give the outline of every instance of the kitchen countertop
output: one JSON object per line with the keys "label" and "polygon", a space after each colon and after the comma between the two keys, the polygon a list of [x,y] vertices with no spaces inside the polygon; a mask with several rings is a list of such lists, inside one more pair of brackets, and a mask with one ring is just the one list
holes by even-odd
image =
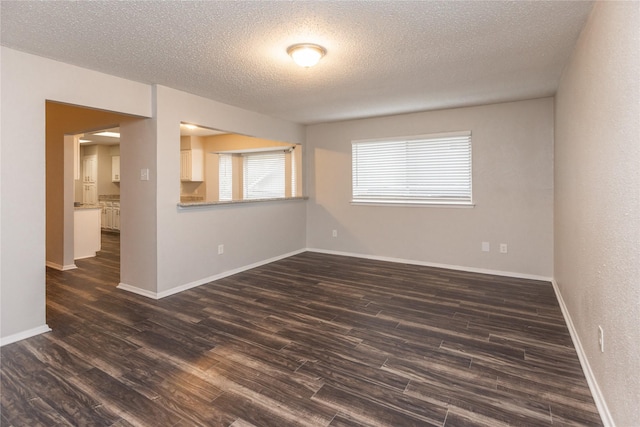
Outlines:
{"label": "kitchen countertop", "polygon": [[190,208],[231,205],[246,204],[256,203],[271,202],[293,201],[300,200],[308,200],[308,196],[297,196],[295,197],[272,198],[262,199],[234,200],[230,201],[204,202],[181,202],[176,205],[181,209]]}
{"label": "kitchen countertop", "polygon": [[88,204],[82,204],[78,206],[75,206],[74,204],[74,210],[78,210],[97,209],[102,209],[102,207],[96,204],[92,205]]}
{"label": "kitchen countertop", "polygon": [[205,201],[205,200],[204,196],[197,196],[181,195],[180,198],[180,202],[183,203],[201,203]]}

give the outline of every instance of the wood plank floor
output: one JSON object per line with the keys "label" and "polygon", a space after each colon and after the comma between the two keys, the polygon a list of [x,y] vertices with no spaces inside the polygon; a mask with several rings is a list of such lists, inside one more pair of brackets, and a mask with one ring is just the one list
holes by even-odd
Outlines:
{"label": "wood plank floor", "polygon": [[104,235],[103,249],[96,258],[78,261],[79,269],[65,272],[47,269],[47,321],[54,331],[1,348],[1,426],[8,426],[352,426],[523,426],[602,425],[550,284],[539,282],[311,253],[301,254],[157,301],[116,289],[119,277],[119,236]]}

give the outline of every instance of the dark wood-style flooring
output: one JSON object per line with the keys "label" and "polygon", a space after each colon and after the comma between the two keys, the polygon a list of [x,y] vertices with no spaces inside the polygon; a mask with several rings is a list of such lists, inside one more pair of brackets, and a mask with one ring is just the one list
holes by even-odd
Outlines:
{"label": "dark wood-style flooring", "polygon": [[78,261],[78,270],[63,272],[47,269],[47,322],[54,331],[6,346],[1,349],[1,426],[8,426],[330,426],[525,426],[602,425],[550,283],[311,253],[304,253],[156,301],[116,289],[119,278],[118,236],[104,235],[103,249],[96,258]]}

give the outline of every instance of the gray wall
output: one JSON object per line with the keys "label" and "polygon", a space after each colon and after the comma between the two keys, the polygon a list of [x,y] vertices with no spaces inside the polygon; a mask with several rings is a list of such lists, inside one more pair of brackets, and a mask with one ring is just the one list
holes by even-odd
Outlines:
{"label": "gray wall", "polygon": [[[162,87],[144,85],[1,47],[2,111],[1,121],[0,276],[2,339],[28,336],[45,331],[45,99],[155,118],[123,125],[122,136],[137,142],[122,152],[122,193],[122,281],[154,294],[166,293],[213,276],[308,247],[318,249],[541,277],[554,275],[590,367],[617,425],[633,425],[640,417],[636,399],[640,394],[640,359],[638,323],[640,316],[640,171],[640,129],[638,35],[640,24],[638,3],[597,3],[562,79],[556,101],[555,198],[554,209],[554,106],[551,98],[308,126],[305,146],[309,200],[184,210],[176,208],[179,197],[179,121],[184,121],[240,133],[296,143],[305,142],[304,127]],[[356,206],[350,203],[350,140],[453,131],[473,131],[474,208]],[[605,329],[605,353],[598,352],[597,325]],[[140,168],[150,168],[151,181],[139,181]],[[498,254],[498,243],[509,243],[509,254]],[[480,252],[481,241],[491,242],[491,252]],[[225,255],[217,256],[215,248],[225,243]],[[30,159],[30,173],[24,173],[24,159]]]}
{"label": "gray wall", "polygon": [[[120,232],[121,242],[120,277],[121,283],[125,283],[153,294],[157,288],[157,246],[156,175],[157,171],[156,152],[156,132],[155,119],[151,118],[124,123],[120,127],[121,141],[120,154],[121,152]],[[140,180],[140,169],[149,169],[149,181]]]}
{"label": "gray wall", "polygon": [[[157,202],[158,294],[164,295],[227,272],[304,249],[306,240],[306,204],[305,200],[256,203],[189,209],[180,209],[176,206],[180,199],[180,126],[181,121],[230,132],[290,143],[304,143],[304,126],[240,109],[158,85],[155,89],[157,126]],[[224,254],[217,255],[218,244],[224,244]]]}
{"label": "gray wall", "polygon": [[[316,249],[409,260],[413,261],[550,278],[552,274],[553,242],[553,98],[534,100],[315,125],[307,127],[307,171],[309,194],[307,229],[307,246]],[[369,206],[351,205],[351,140],[414,135],[463,130],[472,131],[474,208]],[[491,252],[481,252],[481,241],[491,242]],[[500,243],[508,243],[508,254],[502,254],[497,250]],[[332,229],[338,230],[338,238],[332,238]]]}
{"label": "gray wall", "polygon": [[[1,256],[0,288],[1,296],[1,342],[42,332],[47,329],[45,315],[45,101],[49,100],[78,105],[82,105],[101,110],[118,111],[141,116],[151,115],[151,89],[145,85],[1,47],[2,114],[1,119],[1,180],[2,220],[0,228]],[[73,190],[69,185],[69,198],[65,197],[69,213],[73,215]],[[29,173],[24,168],[25,158],[29,160]]]}
{"label": "gray wall", "polygon": [[[149,296],[156,296],[216,275],[298,251],[305,247],[306,206],[304,201],[273,203],[191,211],[179,211],[179,124],[181,120],[240,133],[296,143],[304,142],[304,127],[167,88],[149,86],[1,47],[2,106],[1,211],[2,222],[0,230],[1,250],[0,290],[1,294],[1,344],[7,343],[46,331],[45,304],[45,100],[152,118],[129,122],[121,126],[122,151],[121,164],[121,213],[122,248],[121,282]],[[63,199],[73,217],[73,186],[69,185],[69,197]],[[151,171],[149,181],[140,181],[140,170],[147,168]],[[220,243],[225,244],[225,255],[220,257],[214,250]],[[29,174],[24,171],[24,159],[29,159]]]}
{"label": "gray wall", "polygon": [[[631,426],[640,424],[640,246],[640,11],[639,2],[597,2],[578,42],[571,61],[563,73],[556,100],[555,165],[555,268],[554,275],[580,341],[579,351],[583,351],[616,425]],[[605,353],[599,351],[597,325],[604,327]]]}

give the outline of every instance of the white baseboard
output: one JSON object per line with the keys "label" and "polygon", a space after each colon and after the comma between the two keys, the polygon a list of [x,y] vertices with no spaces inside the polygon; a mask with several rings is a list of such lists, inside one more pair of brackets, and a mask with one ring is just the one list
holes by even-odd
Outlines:
{"label": "white baseboard", "polygon": [[10,335],[11,336],[4,337],[0,339],[0,347],[6,345],[28,338],[44,333],[51,331],[47,324],[45,324],[38,327],[25,331]]}
{"label": "white baseboard", "polygon": [[144,296],[148,298],[154,299],[158,299],[157,293],[152,291],[147,290],[130,285],[123,283],[119,283],[117,287],[119,289],[120,289],[139,295]]}
{"label": "white baseboard", "polygon": [[[587,357],[555,279],[550,277],[512,272],[429,262],[396,258],[314,248],[306,248],[261,261],[181,285],[159,293],[153,292],[123,283],[119,284],[117,288],[153,299],[160,299],[214,281],[308,251],[312,252],[351,257],[440,268],[469,272],[543,281],[551,282],[575,348],[589,387],[605,427],[616,427],[588,361]],[[52,330],[46,325],[0,339],[0,347],[8,344]],[[76,268],[75,264],[70,266],[63,266],[53,263],[47,262],[47,266],[60,270],[66,270]]]}
{"label": "white baseboard", "polygon": [[74,264],[66,265],[61,265],[50,261],[46,261],[46,266],[60,271],[65,271],[75,269],[78,267]]}
{"label": "white baseboard", "polygon": [[120,289],[124,290],[153,299],[161,299],[207,283],[214,281],[236,274],[295,255],[306,251],[306,249],[301,249],[292,252],[261,261],[248,265],[207,277],[172,288],[168,290],[157,293],[132,286],[127,284],[121,283],[117,286]]}
{"label": "white baseboard", "polygon": [[[554,278],[535,275],[446,264],[435,263],[390,257],[378,256],[347,252],[313,248],[306,248],[261,261],[181,285],[159,293],[153,292],[123,283],[119,284],[117,288],[153,299],[160,299],[214,281],[308,251],[312,252],[382,261],[449,269],[454,270],[519,278],[551,282],[560,307],[575,348],[589,387],[602,420],[605,427],[616,427],[591,367],[557,283]],[[8,336],[0,339],[0,347],[52,330],[46,324],[39,327]],[[75,264],[64,266],[47,261],[46,266],[63,271],[77,268]]]}
{"label": "white baseboard", "polygon": [[285,254],[281,255],[265,260],[231,270],[182,285],[170,289],[162,292],[158,293],[158,299],[166,297],[192,288],[239,273],[286,258],[305,252],[305,248]]}
{"label": "white baseboard", "polygon": [[411,260],[388,257],[376,256],[345,252],[311,248],[307,248],[308,251],[313,252],[383,261],[450,269],[454,270],[519,278],[537,280],[551,282],[576,351],[592,395],[601,418],[605,427],[615,427],[615,424],[606,404],[606,402],[588,362],[587,358],[565,303],[559,290],[557,283],[554,278],[520,273],[475,268],[455,265],[441,264]]}
{"label": "white baseboard", "polygon": [[413,260],[390,257],[379,256],[355,253],[329,250],[313,248],[307,248],[307,251],[312,252],[352,257],[398,263],[431,267],[476,273],[502,276],[550,282],[553,278],[544,276],[521,273],[496,270],[486,269],[456,265],[444,264]]}
{"label": "white baseboard", "polygon": [[605,427],[615,427],[615,423],[609,410],[603,395],[598,385],[594,374],[589,364],[587,357],[569,313],[557,283],[553,278],[552,284],[563,315],[570,334],[588,384],[603,423]]}

